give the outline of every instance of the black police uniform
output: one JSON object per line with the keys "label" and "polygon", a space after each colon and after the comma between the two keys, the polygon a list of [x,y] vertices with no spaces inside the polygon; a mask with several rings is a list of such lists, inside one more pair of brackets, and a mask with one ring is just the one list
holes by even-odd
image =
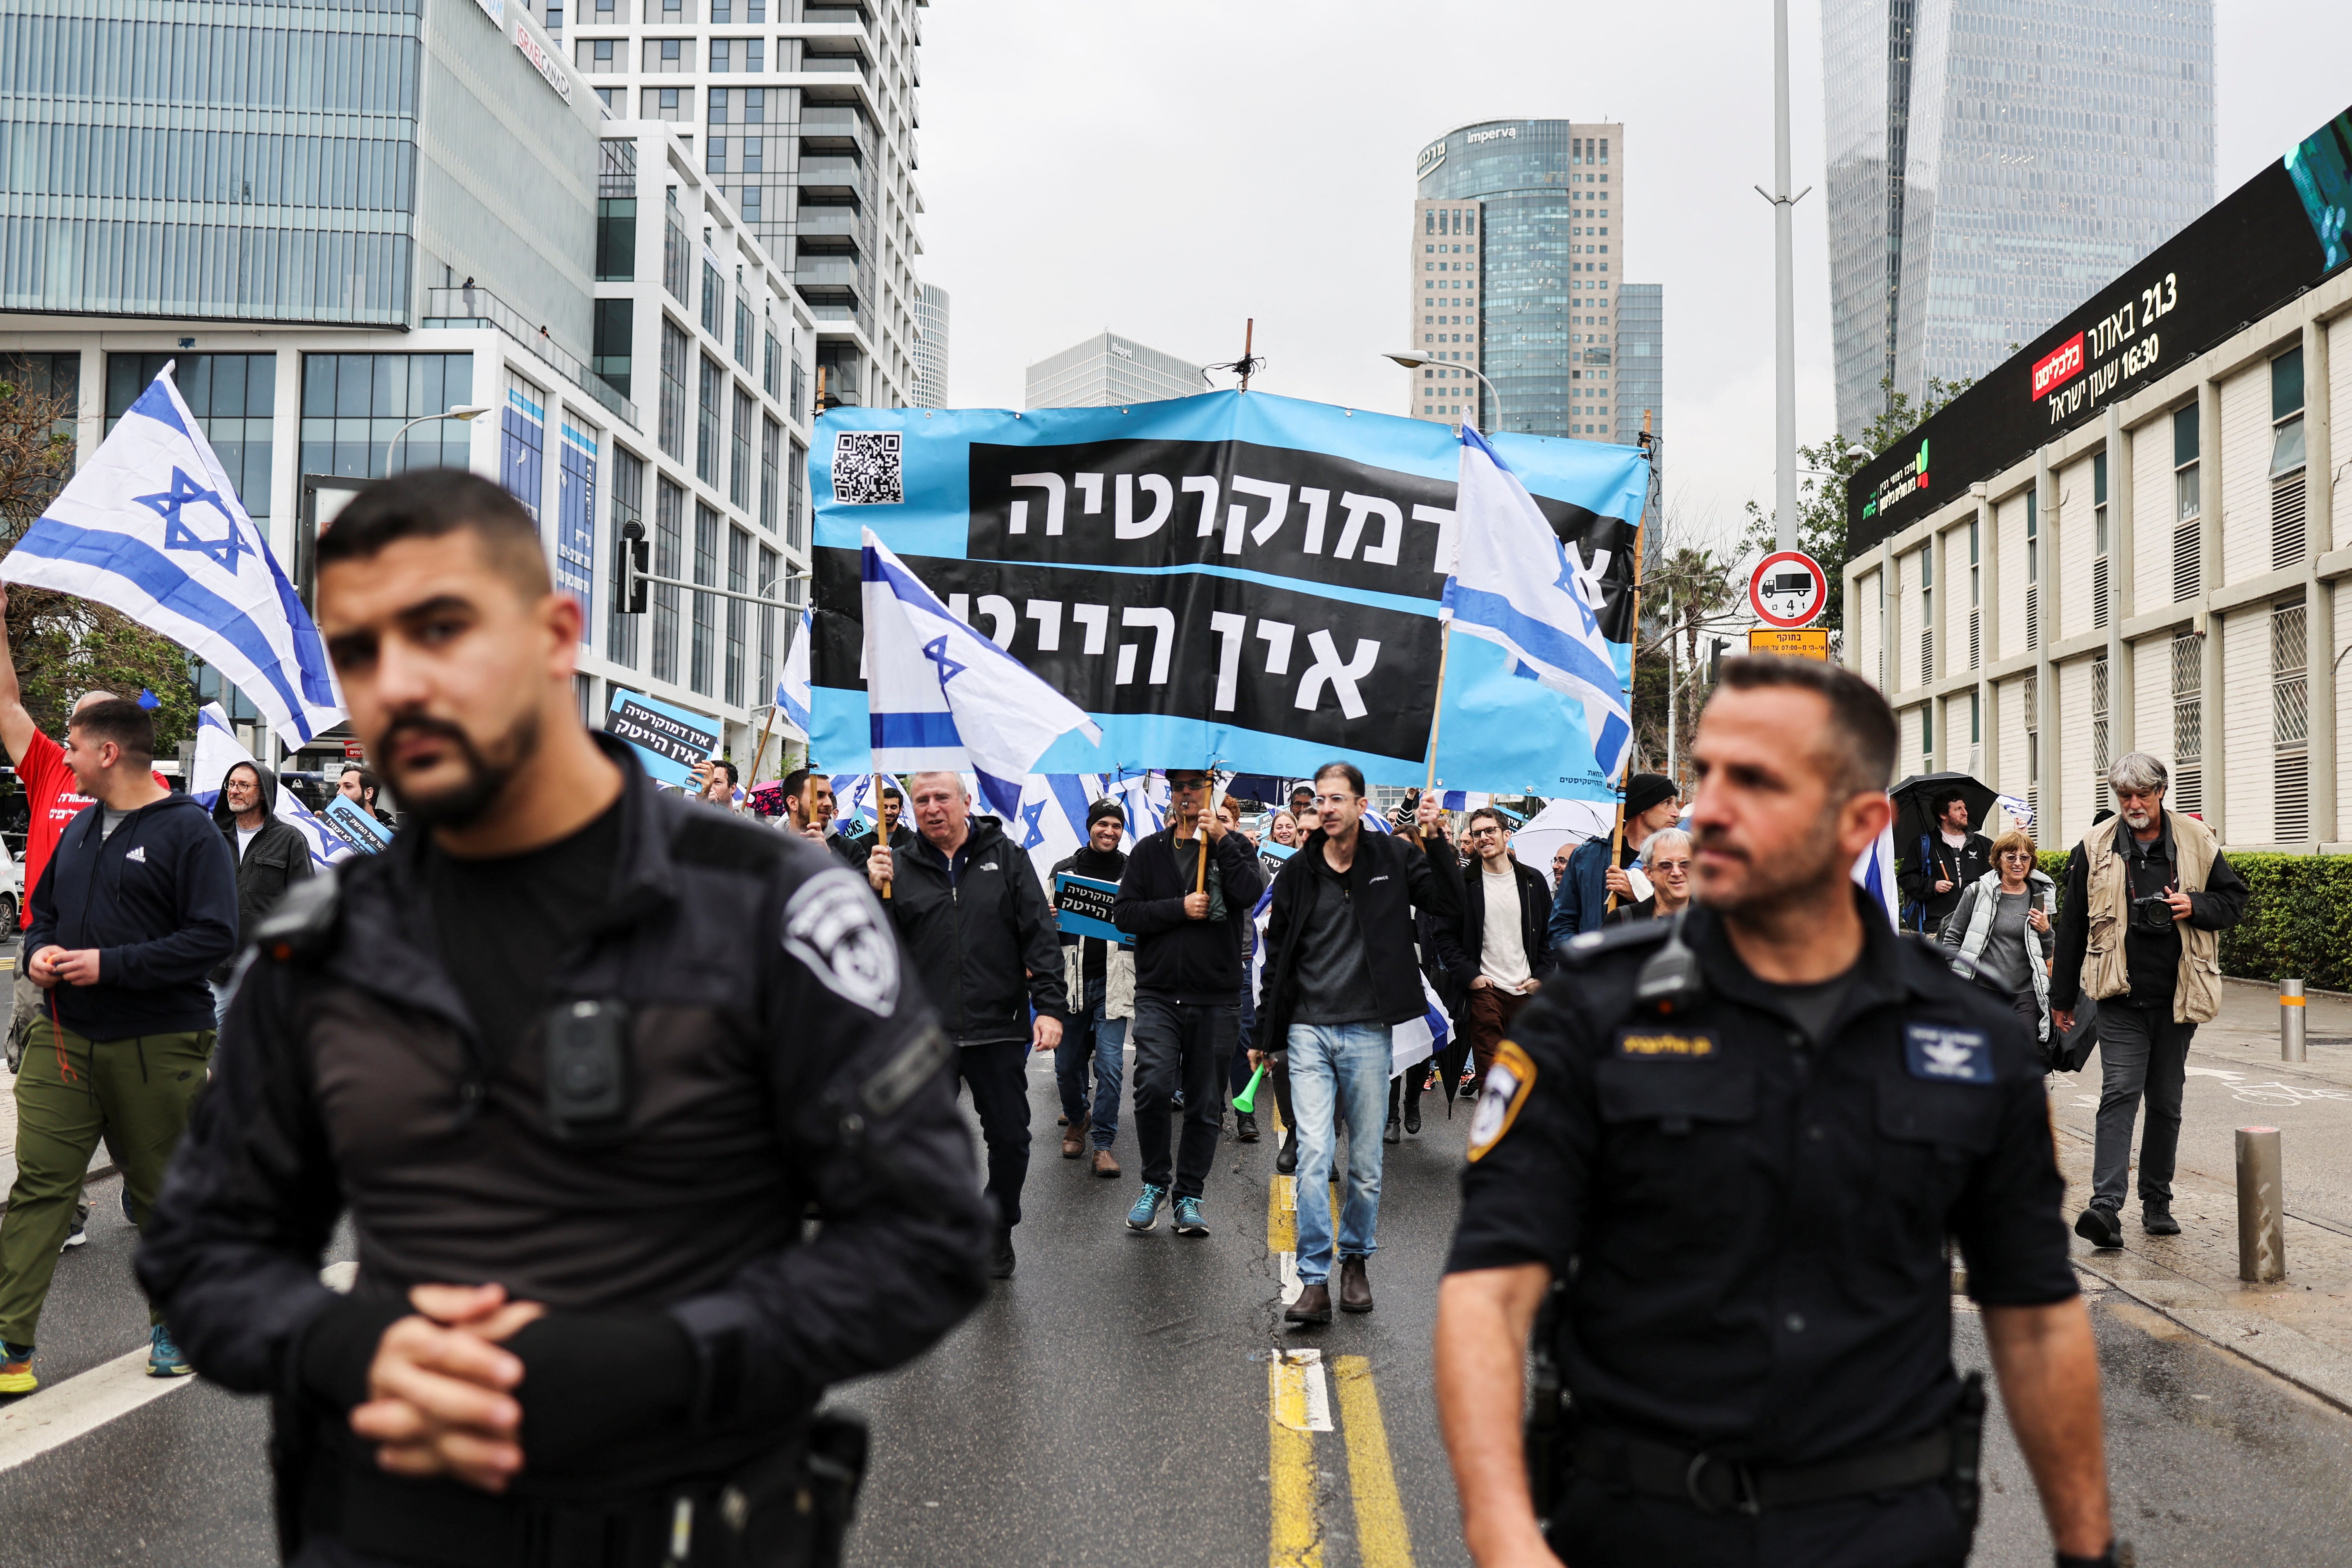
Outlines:
{"label": "black police uniform", "polygon": [[[273,1395],[281,1547],[298,1562],[633,1568],[827,1563],[862,1454],[857,1436],[813,1413],[827,1384],[901,1363],[942,1336],[982,1293],[989,1217],[976,1187],[974,1149],[955,1107],[950,1054],[865,881],[813,844],[657,793],[618,744],[598,737],[626,779],[613,817],[607,900],[562,953],[507,1040],[473,1016],[429,921],[427,835],[411,835],[311,884],[263,924],[233,1001],[212,1084],[189,1123],[139,1254],[138,1271],[199,1371],[230,1389]],[[509,1342],[523,1361],[523,1471],[506,1496],[384,1474],[347,1426],[374,1345],[415,1284],[491,1282],[551,1310]],[[358,1282],[344,1299],[320,1284],[320,1254],[346,1210],[358,1245]]]}
{"label": "black police uniform", "polygon": [[1958,1564],[1968,1552],[1974,1489],[1949,1472],[1973,1403],[1952,1368],[1947,1235],[1958,1238],[1974,1299],[1988,1305],[2042,1305],[2074,1296],[2041,1072],[2032,1045],[2008,1010],[1860,900],[1867,939],[1861,961],[1839,989],[1769,986],[1738,960],[1715,914],[1696,908],[1682,927],[1706,993],[1665,1016],[1636,1004],[1636,976],[1672,938],[1675,921],[1655,921],[1580,937],[1501,1047],[1480,1100],[1449,1272],[1541,1263],[1558,1282],[1549,1345],[1570,1403],[1557,1453],[1549,1540],[1578,1568],[1619,1564]]}

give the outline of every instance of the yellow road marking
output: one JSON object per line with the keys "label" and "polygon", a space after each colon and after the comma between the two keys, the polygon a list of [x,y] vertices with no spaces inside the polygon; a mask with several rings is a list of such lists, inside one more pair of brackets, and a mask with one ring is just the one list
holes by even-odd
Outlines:
{"label": "yellow road marking", "polygon": [[1386,1431],[1369,1361],[1361,1355],[1339,1356],[1334,1363],[1342,1426],[1349,1458],[1349,1478],[1357,1526],[1359,1557],[1364,1568],[1413,1568],[1409,1529],[1393,1473]]}
{"label": "yellow road marking", "polygon": [[1307,1427],[1307,1381],[1309,1363],[1294,1362],[1278,1351],[1269,1359],[1269,1470],[1271,1525],[1268,1568],[1322,1568],[1323,1552],[1317,1520],[1316,1477],[1313,1434]]}

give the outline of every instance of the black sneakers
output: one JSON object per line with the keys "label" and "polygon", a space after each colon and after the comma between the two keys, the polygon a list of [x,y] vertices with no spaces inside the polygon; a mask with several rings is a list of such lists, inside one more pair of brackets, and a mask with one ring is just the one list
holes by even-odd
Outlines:
{"label": "black sneakers", "polygon": [[2095,1247],[2105,1249],[2119,1248],[2123,1243],[2122,1227],[2116,1211],[2100,1205],[2095,1204],[2084,1209],[2073,1227],[2077,1235],[2091,1242]]}
{"label": "black sneakers", "polygon": [[1235,1111],[1235,1135],[1237,1142],[1253,1143],[1260,1141],[1260,1133],[1256,1119],[1253,1113]]}
{"label": "black sneakers", "polygon": [[2143,1205],[2143,1229],[2147,1234],[2154,1236],[2176,1236],[2180,1234],[2181,1227],[2170,1212],[2168,1203],[2152,1202]]}
{"label": "black sneakers", "polygon": [[1010,1227],[999,1227],[992,1251],[990,1271],[992,1279],[1005,1279],[1012,1278],[1015,1270],[1016,1262]]}

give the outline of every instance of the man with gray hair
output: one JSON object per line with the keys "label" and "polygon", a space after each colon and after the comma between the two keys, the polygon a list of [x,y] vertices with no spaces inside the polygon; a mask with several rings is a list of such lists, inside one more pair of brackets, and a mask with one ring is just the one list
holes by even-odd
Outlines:
{"label": "man with gray hair", "polygon": [[2129,1183],[2131,1138],[2142,1095],[2148,1103],[2138,1186],[2147,1234],[2177,1235],[2180,1227],[2170,1213],[2170,1188],[2182,1113],[2186,1058],[2198,1024],[2214,1017],[2219,1002],[2218,934],[2243,918],[2248,888],[2220,853],[2216,836],[2200,819],[2164,809],[2168,775],[2164,762],[2142,752],[2116,760],[2107,775],[2118,815],[2095,826],[2069,857],[2049,994],[2053,1028],[2068,1031],[2080,996],[2096,1000],[2103,1085],[2097,1117],[2092,1197],[2074,1229],[2098,1247],[2122,1246],[2120,1213]]}

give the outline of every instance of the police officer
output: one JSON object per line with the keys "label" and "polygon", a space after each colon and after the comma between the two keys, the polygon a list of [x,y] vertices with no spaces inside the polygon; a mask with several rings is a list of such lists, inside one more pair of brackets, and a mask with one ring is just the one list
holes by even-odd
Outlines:
{"label": "police officer", "polygon": [[[901,1363],[941,1337],[981,1297],[989,1226],[940,1035],[862,879],[818,847],[659,795],[620,744],[583,728],[572,693],[581,607],[552,589],[532,520],[497,485],[446,468],[401,476],[363,490],[320,542],[318,617],[358,731],[413,818],[391,848],[312,881],[264,922],[238,975],[213,1081],[173,1166],[137,1265],[199,1371],[231,1389],[273,1394],[281,1548],[297,1564],[621,1568],[834,1562],[863,1435],[812,1413],[827,1384]],[[342,1297],[319,1283],[322,1250],[346,1211],[357,1243],[357,1282]]]}
{"label": "police officer", "polygon": [[[1437,1343],[1440,1406],[1472,1553],[1482,1568],[1730,1563],[1829,1568],[1960,1564],[1973,1528],[1982,1391],[1952,1367],[1947,1235],[1958,1237],[2009,1412],[2065,1566],[2113,1562],[2094,1340],[2069,1263],[2040,1070],[2032,1044],[2009,1011],[1891,926],[1848,871],[1888,821],[1896,729],[1883,699],[1852,672],[1808,660],[1727,659],[1696,737],[1697,909],[1580,938],[1498,1050],[1474,1122],[1462,1216],[1442,1289]],[[1550,1326],[1535,1348],[1570,1395],[1538,1399],[1529,1461],[1522,1463],[1522,1347],[1556,1280]]]}

